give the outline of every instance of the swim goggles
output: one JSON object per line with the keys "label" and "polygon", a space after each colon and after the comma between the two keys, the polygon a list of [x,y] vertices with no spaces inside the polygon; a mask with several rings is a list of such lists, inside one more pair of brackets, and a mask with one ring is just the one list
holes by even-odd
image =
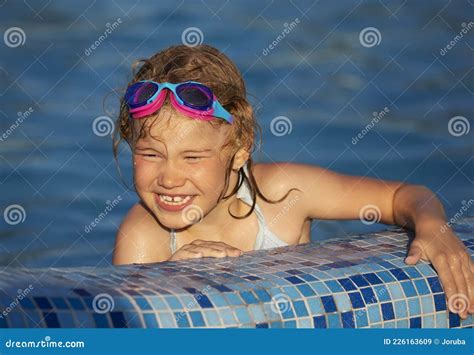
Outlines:
{"label": "swim goggles", "polygon": [[207,121],[214,119],[215,117],[223,119],[229,123],[233,123],[233,116],[220,104],[210,88],[198,82],[189,81],[175,84],[166,82],[164,83],[159,83],[149,80],[137,82],[128,87],[124,97],[125,101],[129,108],[129,112],[132,118],[137,119],[153,114],[162,107],[167,95],[167,90],[173,93],[170,97],[171,105],[178,111],[192,118]]}

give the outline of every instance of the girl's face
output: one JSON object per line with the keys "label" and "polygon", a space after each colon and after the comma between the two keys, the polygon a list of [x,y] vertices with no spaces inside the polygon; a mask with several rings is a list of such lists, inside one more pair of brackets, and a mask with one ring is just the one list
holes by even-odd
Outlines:
{"label": "girl's face", "polygon": [[[215,128],[206,122],[191,119],[177,112],[170,105],[165,105],[159,110],[158,117],[154,116],[141,120],[134,121],[135,129],[140,129],[142,125],[148,125],[145,129],[146,135],[138,139],[133,150],[135,188],[140,198],[163,226],[175,229],[184,228],[196,222],[192,220],[197,214],[202,218],[216,207],[219,196],[224,188],[226,167],[227,162],[230,156],[222,152],[221,148],[231,127],[225,125]],[[170,202],[165,200],[174,195],[184,195],[184,201]],[[186,216],[186,211],[195,216],[190,218]]]}

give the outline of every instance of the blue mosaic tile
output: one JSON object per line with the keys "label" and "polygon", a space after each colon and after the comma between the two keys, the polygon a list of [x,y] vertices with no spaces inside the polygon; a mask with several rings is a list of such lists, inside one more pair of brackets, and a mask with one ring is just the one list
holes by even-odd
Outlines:
{"label": "blue mosaic tile", "polygon": [[443,290],[438,278],[439,277],[431,277],[427,279],[429,285],[433,293],[443,292]]}
{"label": "blue mosaic tile", "polygon": [[148,302],[144,297],[135,297],[134,299],[138,306],[141,310],[152,310],[152,308],[150,304]]}
{"label": "blue mosaic tile", "polygon": [[362,295],[365,302],[365,304],[369,304],[376,303],[377,301],[375,294],[372,288],[370,287],[363,287],[365,288],[361,288],[360,291]]}
{"label": "blue mosaic tile", "polygon": [[322,296],[321,299],[322,303],[324,308],[327,313],[335,312],[337,311],[336,304],[335,304],[333,296]]}
{"label": "blue mosaic tile", "polygon": [[351,302],[354,309],[366,307],[360,293],[358,292],[351,292],[348,294]]}
{"label": "blue mosaic tile", "polygon": [[295,311],[297,317],[303,317],[308,316],[308,312],[305,304],[304,301],[295,301],[291,303],[293,303],[293,307]]}
{"label": "blue mosaic tile", "polygon": [[332,313],[327,315],[328,327],[331,328],[342,328],[341,319],[340,320],[340,315],[336,313]]}
{"label": "blue mosaic tile", "polygon": [[378,276],[383,282],[388,283],[395,281],[396,281],[395,277],[388,271],[381,271],[377,273]]}
{"label": "blue mosaic tile", "polygon": [[144,313],[143,315],[145,323],[147,328],[156,328],[159,326],[154,313]]}
{"label": "blue mosaic tile", "polygon": [[299,278],[295,276],[290,276],[292,277],[288,277],[285,279],[294,284],[300,284],[306,282],[300,278]]}
{"label": "blue mosaic tile", "polygon": [[390,320],[395,318],[394,312],[393,305],[392,303],[382,303],[381,306],[383,320]]}
{"label": "blue mosaic tile", "polygon": [[432,297],[428,295],[429,296],[425,296],[421,297],[421,302],[422,308],[421,313],[426,315],[434,312],[434,302]]}
{"label": "blue mosaic tile", "polygon": [[339,279],[337,280],[341,285],[344,289],[344,290],[349,291],[356,290],[357,288],[351,280],[347,278],[343,279]]}
{"label": "blue mosaic tile", "polygon": [[365,278],[361,275],[354,275],[349,278],[359,287],[368,286],[369,284]]}
{"label": "blue mosaic tile", "polygon": [[414,317],[409,319],[410,323],[410,328],[421,328],[421,317]]}
{"label": "blue mosaic tile", "polygon": [[388,288],[391,296],[391,299],[396,300],[403,298],[404,298],[404,294],[401,287],[399,283],[392,283],[387,285]]}
{"label": "blue mosaic tile", "polygon": [[408,316],[408,311],[407,304],[405,300],[401,300],[399,301],[395,301],[394,304],[395,312],[395,316],[398,318],[404,318]]}
{"label": "blue mosaic tile", "polygon": [[51,300],[54,306],[55,307],[60,310],[69,309],[69,307],[64,299],[57,297],[52,297]]}
{"label": "blue mosaic tile", "polygon": [[368,311],[369,321],[371,323],[377,323],[381,321],[381,318],[380,307],[377,303],[376,305],[371,305],[367,306]]}
{"label": "blue mosaic tile", "polygon": [[427,284],[425,279],[418,279],[413,281],[416,287],[418,295],[425,295],[430,293],[430,291]]}
{"label": "blue mosaic tile", "polygon": [[243,307],[238,307],[237,309],[236,307],[236,312],[237,318],[241,324],[245,324],[253,322],[252,321],[248,312],[247,308]]}
{"label": "blue mosaic tile", "polygon": [[408,308],[409,310],[410,316],[419,315],[421,312],[420,302],[418,298],[409,298],[411,299],[407,299]]}
{"label": "blue mosaic tile", "polygon": [[361,275],[372,285],[382,284],[384,282],[374,273],[369,273]]}
{"label": "blue mosaic tile", "polygon": [[455,314],[451,312],[449,312],[449,327],[459,327],[460,325],[460,320],[461,320],[458,314]]}
{"label": "blue mosaic tile", "polygon": [[314,317],[313,316],[314,328],[327,328],[327,325],[326,318],[323,314],[322,316],[318,316]]}
{"label": "blue mosaic tile", "polygon": [[406,296],[407,297],[412,297],[417,296],[417,294],[414,286],[411,280],[407,280],[400,283],[403,289]]}
{"label": "blue mosaic tile", "polygon": [[307,299],[308,304],[310,312],[312,315],[316,315],[325,313],[325,310],[322,303],[321,298],[317,297],[312,297]]}
{"label": "blue mosaic tile", "polygon": [[150,296],[149,299],[150,302],[149,303],[152,307],[153,309],[158,310],[163,310],[168,308],[167,304],[164,301],[161,297],[157,296]]}
{"label": "blue mosaic tile", "polygon": [[444,311],[447,309],[446,300],[446,296],[443,294],[437,294],[433,296],[436,311]]}
{"label": "blue mosaic tile", "polygon": [[[261,305],[257,305],[253,304],[248,306],[248,311],[252,318],[255,323],[261,323],[265,321],[265,316],[263,308]],[[292,315],[284,318],[294,318],[293,311],[289,310],[283,313],[285,314],[283,315],[290,314]]]}
{"label": "blue mosaic tile", "polygon": [[330,280],[328,281],[311,283],[311,287],[315,290],[317,294],[321,295],[325,295],[330,293],[333,292],[340,292],[344,291],[341,285],[335,281],[334,280]]}
{"label": "blue mosaic tile", "polygon": [[[74,328],[75,324],[75,322],[71,314],[63,312],[58,312],[57,316],[62,328]],[[110,327],[108,320],[105,324],[104,322],[104,328],[106,328]],[[105,317],[106,319],[107,321],[107,317]]]}
{"label": "blue mosaic tile", "polygon": [[355,316],[356,326],[358,328],[367,327],[368,325],[368,323],[367,310],[363,309],[360,309],[355,312]]}
{"label": "blue mosaic tile", "polygon": [[334,297],[337,307],[337,309],[341,312],[347,311],[352,309],[352,305],[350,299],[348,295],[343,293],[338,294],[334,295]]}
{"label": "blue mosaic tile", "polygon": [[355,326],[354,315],[352,311],[348,311],[350,312],[345,312],[341,313],[341,319],[343,327],[344,328],[354,328]]}
{"label": "blue mosaic tile", "polygon": [[373,288],[377,298],[379,301],[380,302],[390,301],[391,299],[390,294],[385,285],[375,285]]}
{"label": "blue mosaic tile", "polygon": [[300,291],[303,296],[308,297],[315,295],[315,293],[308,284],[302,284],[297,286],[298,290]]}

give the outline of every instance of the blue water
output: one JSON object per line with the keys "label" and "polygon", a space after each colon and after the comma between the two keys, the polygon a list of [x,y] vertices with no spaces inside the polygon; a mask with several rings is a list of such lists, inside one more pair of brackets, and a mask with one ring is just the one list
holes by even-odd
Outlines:
{"label": "blue water", "polygon": [[[110,263],[115,231],[128,210],[137,200],[133,191],[123,186],[116,171],[109,138],[94,134],[92,127],[95,118],[105,114],[112,116],[117,113],[117,103],[113,98],[102,105],[107,94],[124,86],[130,77],[130,66],[134,59],[148,57],[165,46],[181,43],[181,33],[191,26],[202,30],[205,42],[222,50],[237,64],[244,76],[263,131],[263,147],[253,157],[258,161],[289,161],[319,165],[347,174],[364,175],[426,185],[438,194],[450,217],[460,210],[463,201],[473,197],[473,129],[458,138],[448,132],[448,121],[455,116],[464,116],[472,125],[474,81],[472,63],[474,29],[443,55],[439,52],[462,30],[462,23],[469,23],[472,6],[467,2],[409,2],[306,1],[280,2],[156,1],[50,2],[9,0],[0,5],[0,28],[3,34],[11,27],[20,27],[25,33],[23,46],[11,47],[0,41],[0,134],[5,133],[29,107],[33,111],[0,144],[0,204],[2,213],[11,205],[21,205],[23,222],[12,225],[1,219],[0,240],[0,265],[39,267],[53,266],[106,265]],[[380,224],[367,226],[358,221],[314,221],[312,239],[321,239],[383,228]],[[271,134],[270,124],[276,116],[286,116],[292,123],[291,133],[281,137]],[[376,27],[381,35],[379,45],[364,48],[358,34],[366,27]],[[354,146],[351,141],[372,119],[372,113],[382,111],[386,106],[390,111]],[[107,23],[113,24],[119,17],[122,23],[88,56],[84,53],[105,31]],[[118,195],[122,199],[88,234],[84,230]],[[300,23],[265,56],[263,52],[296,17]],[[121,165],[127,185],[131,186],[130,154],[122,146]]]}

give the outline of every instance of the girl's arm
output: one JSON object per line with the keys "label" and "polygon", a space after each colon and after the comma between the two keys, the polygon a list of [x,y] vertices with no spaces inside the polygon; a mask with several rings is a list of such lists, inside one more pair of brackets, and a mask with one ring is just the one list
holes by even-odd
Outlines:
{"label": "girl's arm", "polygon": [[364,219],[369,218],[385,224],[395,224],[415,230],[415,237],[410,246],[405,263],[416,264],[420,258],[432,263],[438,274],[445,291],[449,304],[455,307],[460,305],[463,311],[459,312],[462,318],[467,317],[467,313],[474,313],[474,263],[463,244],[448,226],[442,205],[433,193],[424,186],[357,176],[342,175],[316,166],[286,163],[278,163],[268,167],[268,184],[279,184],[285,193],[292,188],[299,188],[303,193],[291,192],[299,195],[298,204],[300,210],[307,218],[340,220],[347,219]]}
{"label": "girl's arm", "polygon": [[415,231],[415,238],[412,242],[405,263],[413,265],[417,263],[420,258],[431,262],[437,271],[442,282],[451,311],[455,310],[457,302],[462,308],[466,303],[465,310],[460,314],[462,318],[466,318],[468,313],[474,313],[474,264],[462,242],[457,238],[447,222],[442,204],[432,191],[424,186],[402,185],[395,193],[393,197],[393,206],[394,222],[399,225]]}

